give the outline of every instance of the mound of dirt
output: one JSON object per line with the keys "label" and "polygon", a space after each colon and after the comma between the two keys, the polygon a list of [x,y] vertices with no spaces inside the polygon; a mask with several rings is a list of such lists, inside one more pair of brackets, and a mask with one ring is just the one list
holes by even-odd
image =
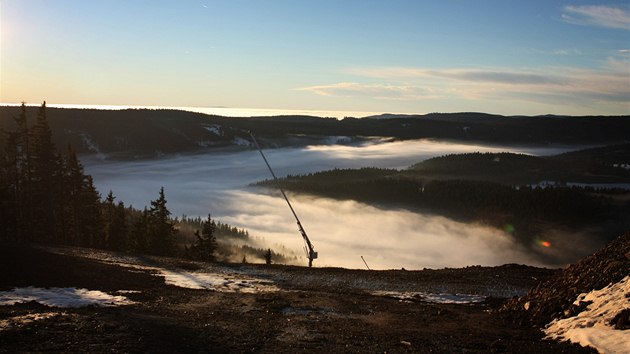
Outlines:
{"label": "mound of dirt", "polygon": [[516,320],[521,323],[529,321],[539,326],[543,326],[554,319],[572,317],[582,311],[589,303],[573,304],[581,293],[587,293],[593,290],[599,290],[611,284],[619,282],[626,276],[630,274],[630,233],[626,233],[610,243],[601,250],[570,266],[561,273],[538,285],[525,296],[510,301],[503,307],[503,311],[513,314]]}

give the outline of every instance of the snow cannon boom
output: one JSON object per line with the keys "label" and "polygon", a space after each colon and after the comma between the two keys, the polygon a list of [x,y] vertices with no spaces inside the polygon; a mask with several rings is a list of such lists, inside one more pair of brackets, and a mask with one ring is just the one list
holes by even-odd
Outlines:
{"label": "snow cannon boom", "polygon": [[269,170],[277,186],[288,205],[291,211],[297,222],[298,228],[302,236],[305,243],[305,252],[307,257],[309,261],[308,266],[312,267],[313,260],[318,258],[318,253],[314,249],[314,247],[310,241],[298,217],[287,196],[282,187],[280,182],[273,171],[270,165],[258,143],[251,131],[249,131],[250,136],[255,146],[258,150]]}

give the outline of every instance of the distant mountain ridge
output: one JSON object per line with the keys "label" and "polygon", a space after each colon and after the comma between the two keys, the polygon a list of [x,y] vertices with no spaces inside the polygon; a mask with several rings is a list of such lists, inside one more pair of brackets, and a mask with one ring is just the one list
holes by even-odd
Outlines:
{"label": "distant mountain ridge", "polygon": [[[244,148],[249,146],[249,131],[253,131],[260,139],[261,144],[268,147],[295,146],[310,144],[328,144],[337,142],[354,143],[368,137],[386,137],[399,140],[424,138],[441,140],[470,141],[491,143],[538,144],[556,143],[563,144],[596,144],[607,145],[626,142],[630,137],[630,116],[607,117],[599,116],[575,117],[546,116],[532,117],[510,117],[481,113],[432,113],[424,115],[399,115],[387,114],[362,118],[346,118],[341,120],[308,116],[281,116],[233,118],[176,110],[161,110],[139,109],[114,110],[47,108],[47,114],[56,144],[61,147],[71,145],[79,153],[101,153],[110,156],[147,157],[220,148]],[[7,131],[15,129],[13,119],[18,113],[21,107],[5,106],[0,108],[0,129]],[[32,123],[35,119],[37,107],[27,107],[27,115]],[[330,137],[344,137],[344,139],[330,139]],[[0,140],[5,139],[5,134],[1,134]]]}

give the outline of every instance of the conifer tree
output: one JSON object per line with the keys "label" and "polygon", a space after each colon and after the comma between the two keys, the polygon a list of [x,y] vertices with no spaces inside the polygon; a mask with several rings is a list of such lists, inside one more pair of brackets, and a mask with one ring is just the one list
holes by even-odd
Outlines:
{"label": "conifer tree", "polygon": [[104,237],[106,248],[111,249],[112,247],[112,241],[117,236],[113,235],[115,229],[114,225],[116,216],[116,211],[115,198],[112,191],[110,190],[103,204],[102,210],[103,214],[104,232]]}
{"label": "conifer tree", "polygon": [[175,237],[177,233],[173,223],[170,218],[171,213],[166,206],[167,201],[166,200],[163,187],[161,187],[158,199],[151,201],[151,207],[149,210],[149,224],[148,233],[149,249],[152,254],[161,255],[173,255],[176,250]]}
{"label": "conifer tree", "polygon": [[115,198],[112,191],[110,191],[105,201],[103,209],[104,213],[104,236],[106,248],[111,250],[120,251],[128,249],[128,230],[126,217],[127,213],[123,202],[121,201],[116,205],[113,203]]}
{"label": "conifer tree", "polygon": [[149,235],[149,212],[146,207],[145,208],[134,221],[131,234],[130,241],[130,250],[140,253],[149,253],[149,243],[148,239]]}
{"label": "conifer tree", "polygon": [[31,136],[28,126],[25,103],[22,103],[19,113],[14,119],[17,129],[13,131],[6,132],[6,145],[2,154],[2,160],[0,164],[0,192],[3,196],[2,211],[3,229],[7,236],[15,240],[30,238],[32,225],[30,221],[32,211],[31,204],[32,199],[31,190]]}
{"label": "conifer tree", "polygon": [[48,123],[46,113],[46,106],[45,101],[39,109],[36,122],[32,129],[31,188],[31,203],[29,207],[32,211],[32,217],[28,220],[37,227],[33,227],[33,236],[38,240],[50,242],[58,241],[62,233],[60,220],[62,211],[58,206],[62,203],[61,196],[62,178],[61,174],[60,159],[52,139],[52,132]]}
{"label": "conifer tree", "polygon": [[82,206],[83,212],[81,213],[80,224],[81,225],[79,237],[83,240],[89,240],[90,246],[103,248],[105,245],[103,227],[104,229],[101,210],[101,198],[93,183],[93,179],[90,175],[86,175],[81,190],[80,199],[80,203]]}
{"label": "conifer tree", "polygon": [[196,240],[189,250],[193,258],[204,261],[214,261],[215,257],[214,253],[217,248],[217,243],[215,234],[217,227],[215,222],[209,213],[206,221],[203,222],[201,232],[197,229],[195,233]]}
{"label": "conifer tree", "polygon": [[103,225],[101,213],[101,206],[100,195],[94,187],[92,177],[85,174],[83,166],[78,159],[75,153],[70,146],[63,162],[63,181],[61,198],[65,212],[62,219],[62,224],[64,232],[62,242],[68,244],[76,244],[94,247],[100,247],[104,244],[103,239]]}

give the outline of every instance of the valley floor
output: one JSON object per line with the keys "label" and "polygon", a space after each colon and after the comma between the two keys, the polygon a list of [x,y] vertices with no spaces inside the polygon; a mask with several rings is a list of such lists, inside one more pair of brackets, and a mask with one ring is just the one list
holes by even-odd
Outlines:
{"label": "valley floor", "polygon": [[[530,325],[516,323],[507,315],[497,311],[507,297],[522,294],[539,281],[546,279],[557,271],[516,265],[412,271],[397,270],[380,271],[231,264],[206,264],[158,257],[136,257],[93,250],[66,248],[39,248],[24,246],[0,245],[0,352],[12,353],[17,352],[253,352],[272,353],[321,352],[393,353],[400,352],[479,353],[498,352],[531,353],[579,353],[593,351],[574,345],[543,340],[543,333]],[[124,301],[117,306],[55,307],[33,301],[11,304],[7,299],[13,290],[26,288],[33,293],[51,291],[56,292],[48,300],[55,302],[62,290],[83,296],[86,292],[67,289],[97,290]]]}

